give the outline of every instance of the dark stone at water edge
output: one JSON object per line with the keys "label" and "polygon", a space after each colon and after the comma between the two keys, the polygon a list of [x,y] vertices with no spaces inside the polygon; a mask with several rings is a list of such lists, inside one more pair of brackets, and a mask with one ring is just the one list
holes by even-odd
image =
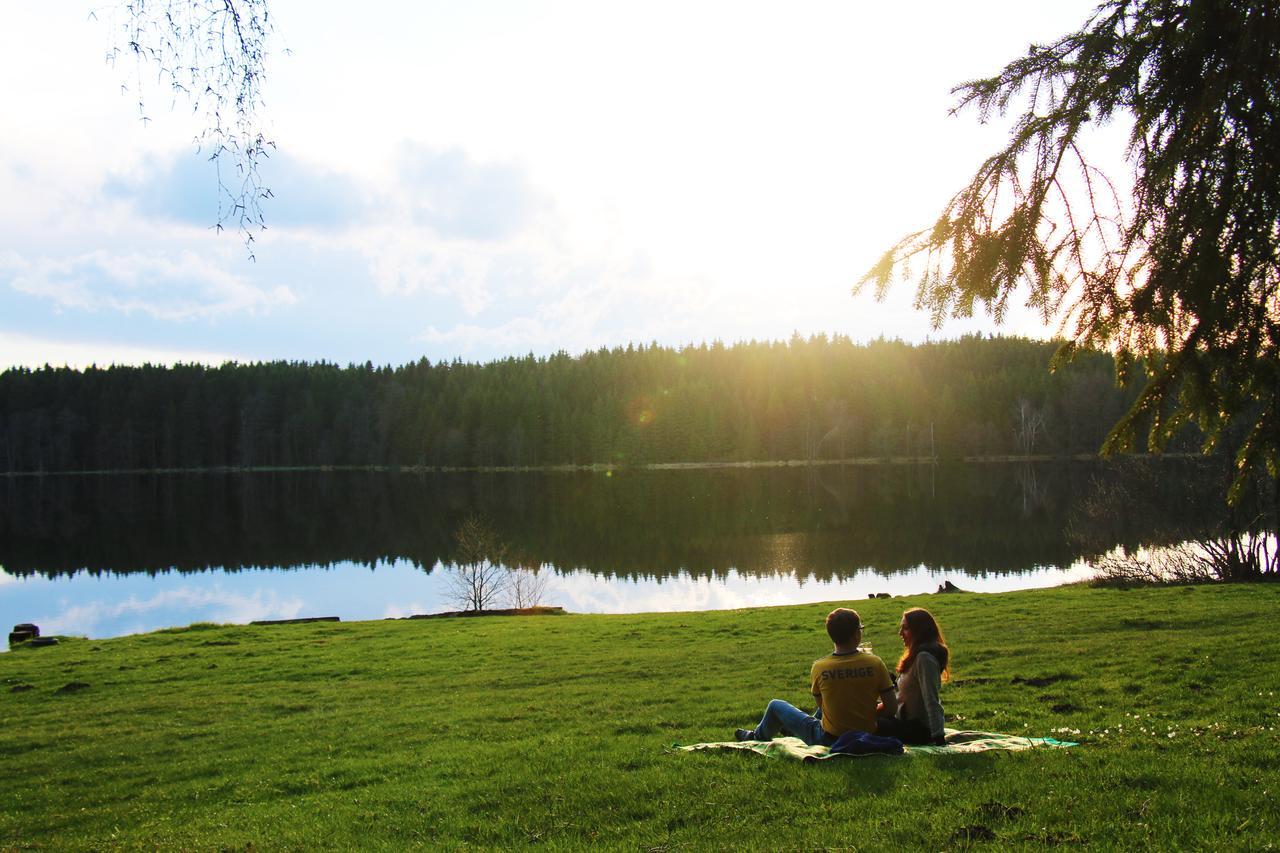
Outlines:
{"label": "dark stone at water edge", "polygon": [[9,645],[11,646],[26,642],[35,640],[40,637],[40,632],[37,625],[30,623],[20,623],[15,625],[9,635]]}

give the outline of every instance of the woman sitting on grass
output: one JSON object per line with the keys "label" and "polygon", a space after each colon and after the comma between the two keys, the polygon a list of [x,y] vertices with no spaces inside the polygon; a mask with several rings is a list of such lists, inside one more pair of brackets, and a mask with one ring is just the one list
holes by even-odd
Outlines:
{"label": "woman sitting on grass", "polygon": [[949,680],[949,650],[939,626],[931,613],[924,608],[911,608],[904,613],[898,630],[904,644],[904,652],[896,667],[898,700],[896,716],[887,709],[878,709],[877,734],[896,737],[908,744],[942,744],[944,737],[944,712],[938,696],[942,680]]}

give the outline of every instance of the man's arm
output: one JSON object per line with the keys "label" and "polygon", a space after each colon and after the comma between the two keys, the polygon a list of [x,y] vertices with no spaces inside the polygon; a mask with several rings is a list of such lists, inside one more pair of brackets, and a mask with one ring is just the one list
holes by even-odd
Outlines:
{"label": "man's arm", "polygon": [[882,708],[881,713],[887,717],[897,716],[897,690],[893,689],[891,685],[881,691],[881,700]]}

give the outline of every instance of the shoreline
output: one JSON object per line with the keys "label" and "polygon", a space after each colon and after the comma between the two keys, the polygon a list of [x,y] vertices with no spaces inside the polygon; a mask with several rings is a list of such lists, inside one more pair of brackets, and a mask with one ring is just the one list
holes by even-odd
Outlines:
{"label": "shoreline", "polygon": [[1106,463],[1124,460],[1156,461],[1198,459],[1211,460],[1228,457],[1195,453],[1123,454],[1108,457],[1087,453],[1083,454],[1042,454],[1020,455],[1003,454],[955,457],[908,456],[872,456],[826,459],[658,462],[637,464],[594,463],[518,466],[343,465],[289,466],[228,466],[50,471],[0,471],[0,477],[19,479],[53,477],[136,476],[210,474],[301,473],[338,473],[353,472],[418,474],[560,473],[745,469],[821,467],[932,466],[952,464],[1035,464],[1073,462],[1091,462]]}

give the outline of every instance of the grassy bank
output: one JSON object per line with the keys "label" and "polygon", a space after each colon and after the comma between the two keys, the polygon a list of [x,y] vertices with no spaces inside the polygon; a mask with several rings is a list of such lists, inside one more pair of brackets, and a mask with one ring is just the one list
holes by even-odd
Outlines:
{"label": "grassy bank", "polygon": [[712,613],[460,619],[252,627],[203,626],[107,641],[75,641],[1,656],[0,847],[93,847],[286,848],[426,845],[607,844],[633,848],[736,846],[881,848],[1085,844],[1104,847],[1270,849],[1280,837],[1280,653],[1272,623],[1280,609],[1280,585],[1118,590],[1071,588],[992,595],[923,596],[853,603],[870,624],[868,638],[886,659],[899,648],[894,629],[903,607],[921,603],[937,613],[955,649],[954,681],[942,694],[953,727],[1070,737],[1085,745],[1065,751],[848,761],[813,767],[726,754],[670,754],[670,743],[727,739],[734,726],[752,723],[770,697],[806,703],[808,664],[827,650],[820,626],[829,604]]}

